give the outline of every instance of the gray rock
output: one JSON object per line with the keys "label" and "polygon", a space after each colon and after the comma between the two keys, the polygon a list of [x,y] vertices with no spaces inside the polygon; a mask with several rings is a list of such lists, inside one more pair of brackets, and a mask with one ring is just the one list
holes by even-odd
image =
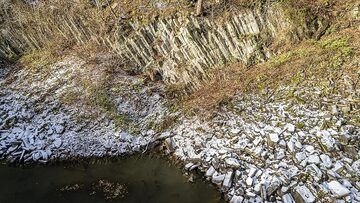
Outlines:
{"label": "gray rock", "polygon": [[65,129],[64,126],[60,125],[55,125],[54,127],[55,131],[57,134],[61,134],[64,133]]}
{"label": "gray rock", "polygon": [[290,152],[294,152],[295,150],[295,145],[294,144],[291,140],[287,142],[287,146]]}
{"label": "gray rock", "polygon": [[305,148],[305,149],[309,154],[313,154],[315,150],[313,146],[309,145],[308,144]]}
{"label": "gray rock", "polygon": [[324,130],[319,133],[318,134],[319,137],[321,137],[320,142],[321,140],[321,143],[326,150],[330,152],[334,150],[335,149],[335,145],[336,141],[335,140],[328,131],[327,131]]}
{"label": "gray rock", "polygon": [[242,196],[239,196],[235,195],[231,198],[230,203],[242,203],[244,199]]}
{"label": "gray rock", "polygon": [[322,179],[322,173],[320,169],[314,164],[312,164],[306,167],[306,171],[310,174],[311,174],[315,181],[318,182]]}
{"label": "gray rock", "polygon": [[323,164],[326,168],[330,168],[332,166],[332,162],[329,156],[324,154],[322,154],[321,153],[320,158],[322,162],[322,166]]}
{"label": "gray rock", "polygon": [[239,133],[241,130],[237,128],[234,128],[230,130],[231,133],[235,135]]}
{"label": "gray rock", "polygon": [[359,177],[360,175],[360,159],[356,161],[351,165],[351,166],[354,171],[358,174]]}
{"label": "gray rock", "polygon": [[232,183],[233,173],[234,172],[230,171],[226,173],[223,183],[223,186],[228,189],[230,188]]}
{"label": "gray rock", "polygon": [[189,164],[188,162],[185,166],[185,169],[188,170],[194,165],[191,161]]}
{"label": "gray rock", "polygon": [[316,198],[315,197],[305,185],[300,186],[300,185],[294,188],[293,194],[295,201],[295,202],[304,203],[311,203],[315,202]]}
{"label": "gray rock", "polygon": [[338,115],[339,114],[339,110],[337,106],[335,105],[334,104],[331,108],[331,113],[334,115]]}
{"label": "gray rock", "polygon": [[255,174],[257,170],[255,167],[250,167],[248,175],[248,177],[253,177]]}
{"label": "gray rock", "polygon": [[212,166],[210,166],[210,167],[206,172],[205,176],[210,177],[214,176],[213,175],[216,171],[214,167]]}
{"label": "gray rock", "polygon": [[338,161],[334,164],[334,166],[333,170],[338,173],[342,172],[344,169],[344,164],[342,162]]}
{"label": "gray rock", "polygon": [[309,159],[307,160],[309,163],[318,164],[320,163],[320,159],[318,155],[311,155],[307,158]]}
{"label": "gray rock", "polygon": [[225,177],[225,175],[223,174],[221,174],[217,172],[215,172],[212,176],[212,182],[215,184],[220,185],[222,184]]}
{"label": "gray rock", "polygon": [[349,190],[337,181],[333,180],[335,181],[332,181],[328,183],[328,187],[332,193],[333,195],[334,193],[335,197],[340,198],[348,195],[349,193],[350,195],[350,190]]}
{"label": "gray rock", "polygon": [[268,145],[270,146],[274,146],[279,142],[279,138],[278,134],[272,133],[268,135]]}
{"label": "gray rock", "polygon": [[306,155],[305,152],[300,152],[295,154],[295,159],[296,157],[297,162],[300,162],[306,159]]}
{"label": "gray rock", "polygon": [[274,177],[268,187],[266,192],[268,196],[268,197],[274,194],[279,189],[281,185],[281,181],[278,179],[280,178]]}
{"label": "gray rock", "polygon": [[283,199],[283,203],[295,203],[295,201],[292,196],[291,194],[285,194],[284,196],[283,194],[282,201]]}
{"label": "gray rock", "polygon": [[62,144],[62,140],[60,138],[56,138],[54,141],[54,143],[53,143],[56,148],[59,148]]}
{"label": "gray rock", "polygon": [[225,161],[225,163],[229,166],[237,168],[240,167],[240,164],[238,160],[234,158],[227,158]]}
{"label": "gray rock", "polygon": [[252,186],[253,182],[253,178],[252,177],[248,177],[246,180],[246,184],[249,186]]}
{"label": "gray rock", "polygon": [[295,125],[288,123],[286,126],[287,130],[290,132],[295,132]]}

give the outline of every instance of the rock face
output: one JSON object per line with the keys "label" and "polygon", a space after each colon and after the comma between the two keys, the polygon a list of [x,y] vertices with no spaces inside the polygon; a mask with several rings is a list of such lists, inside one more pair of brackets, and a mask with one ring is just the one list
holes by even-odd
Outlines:
{"label": "rock face", "polygon": [[[266,60],[271,56],[268,46],[274,39],[286,36],[285,32],[293,27],[279,3],[269,3],[253,9],[244,8],[235,13],[226,21],[217,21],[207,17],[199,18],[191,16],[181,17],[176,16],[157,20],[142,26],[135,22],[131,23],[127,26],[129,30],[126,35],[121,32],[112,34],[117,37],[110,37],[106,40],[102,39],[95,42],[101,42],[118,54],[122,61],[129,61],[134,62],[128,65],[144,72],[152,72],[160,75],[165,82],[188,84],[194,86],[198,85],[200,78],[207,76],[207,71],[212,68],[228,62],[240,61],[249,64]],[[39,49],[51,33],[37,33],[32,36],[3,32],[0,35],[0,56],[6,57],[23,52],[27,49]],[[91,29],[83,23],[74,24],[66,18],[62,19],[63,25],[58,25],[64,33],[73,33],[73,29],[83,31],[78,33],[79,36],[73,36],[78,44],[85,44],[91,37]],[[296,32],[297,37],[302,36],[305,32],[297,27]],[[71,28],[69,32],[63,30],[69,27]]]}
{"label": "rock face", "polygon": [[[260,10],[244,9],[224,23],[217,23],[206,18],[202,19],[190,17],[184,19],[180,18],[175,18],[163,19],[136,30],[136,35],[131,38],[124,38],[123,44],[114,44],[113,48],[122,56],[127,59],[135,62],[140,69],[144,67],[152,67],[160,72],[166,82],[195,83],[198,81],[199,76],[203,76],[209,68],[231,61],[242,61],[246,63],[252,63],[256,60],[261,61],[265,60],[271,55],[263,41],[262,34],[268,31],[267,35],[268,39],[278,36],[285,28],[290,26],[279,7],[273,5],[265,8],[266,13],[262,13]],[[187,66],[187,68],[181,70],[177,69],[180,64]],[[164,60],[158,61],[155,56]],[[154,43],[159,41],[162,43]]]}

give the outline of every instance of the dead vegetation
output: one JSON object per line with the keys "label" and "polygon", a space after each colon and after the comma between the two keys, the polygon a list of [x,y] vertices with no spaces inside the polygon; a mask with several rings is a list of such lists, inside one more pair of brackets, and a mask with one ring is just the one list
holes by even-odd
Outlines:
{"label": "dead vegetation", "polygon": [[289,85],[294,87],[304,85],[315,85],[322,86],[329,93],[333,93],[339,91],[345,83],[341,81],[346,75],[348,81],[355,89],[359,87],[360,61],[359,55],[360,39],[359,41],[360,32],[353,28],[349,28],[337,33],[332,33],[318,41],[312,39],[304,41],[288,50],[283,54],[281,54],[264,63],[255,65],[249,68],[245,67],[241,64],[235,64],[223,67],[218,69],[212,73],[213,77],[198,90],[179,102],[182,108],[193,111],[195,109],[210,110],[227,101],[236,92],[254,93],[268,89],[275,89],[280,86]]}

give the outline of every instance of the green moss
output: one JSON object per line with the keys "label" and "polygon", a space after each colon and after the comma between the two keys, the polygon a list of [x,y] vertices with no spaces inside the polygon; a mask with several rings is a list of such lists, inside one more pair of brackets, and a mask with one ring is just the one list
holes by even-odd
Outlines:
{"label": "green moss", "polygon": [[329,59],[326,63],[329,67],[334,68],[340,68],[346,59],[348,59],[352,56],[354,52],[353,48],[349,45],[349,38],[345,37],[339,37],[341,38],[330,39],[317,42],[317,45],[321,47],[324,51],[330,55],[331,55]]}
{"label": "green moss", "polygon": [[290,51],[292,52],[288,52],[280,55],[273,58],[269,61],[270,66],[274,67],[278,67],[288,62],[296,56],[297,54],[296,52]]}
{"label": "green moss", "polygon": [[52,64],[53,64],[57,61],[58,57],[57,57],[50,51],[46,49],[41,49],[43,50],[34,51],[24,54],[24,56],[20,58],[20,62],[23,63],[33,70],[37,70],[44,69],[48,67]]}
{"label": "green moss", "polygon": [[296,123],[295,127],[296,125],[296,128],[301,129],[305,127],[305,123],[303,122],[300,122]]}
{"label": "green moss", "polygon": [[131,125],[131,120],[128,115],[123,114],[119,114],[116,105],[112,99],[109,93],[105,87],[100,87],[96,88],[91,91],[90,102],[92,102],[88,105],[92,106],[96,106],[98,107],[110,117],[114,122],[116,127],[119,128],[119,127],[124,128],[129,128],[133,125]]}

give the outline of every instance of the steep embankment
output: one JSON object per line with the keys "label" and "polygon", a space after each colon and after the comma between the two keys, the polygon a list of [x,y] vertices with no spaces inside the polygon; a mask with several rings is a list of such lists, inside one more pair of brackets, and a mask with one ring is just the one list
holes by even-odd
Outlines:
{"label": "steep embankment", "polygon": [[[269,1],[245,7],[230,1],[235,10],[224,12],[224,18],[206,8],[204,17],[193,17],[172,11],[178,7],[170,7],[171,17],[161,14],[150,22],[142,22],[124,14],[122,24],[111,24],[111,30],[105,22],[112,22],[113,16],[120,17],[117,13],[118,5],[98,7],[59,7],[65,4],[56,4],[49,14],[44,14],[48,4],[39,5],[35,19],[22,18],[18,21],[3,23],[0,48],[2,57],[21,57],[14,67],[1,79],[0,100],[0,157],[15,162],[37,161],[44,162],[52,159],[126,154],[151,148],[159,140],[164,140],[164,151],[186,163],[186,170],[198,169],[224,192],[226,198],[234,202],[259,202],[264,201],[305,202],[345,200],[351,202],[360,201],[359,124],[359,5],[354,1],[344,2],[302,1]],[[19,7],[6,8],[7,14],[16,14]],[[69,9],[68,15],[61,14],[62,9]],[[223,8],[219,5],[214,7],[217,12]],[[25,14],[34,10],[23,10]]]}

